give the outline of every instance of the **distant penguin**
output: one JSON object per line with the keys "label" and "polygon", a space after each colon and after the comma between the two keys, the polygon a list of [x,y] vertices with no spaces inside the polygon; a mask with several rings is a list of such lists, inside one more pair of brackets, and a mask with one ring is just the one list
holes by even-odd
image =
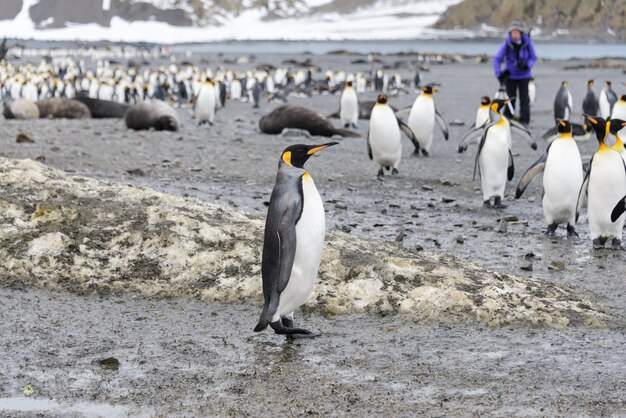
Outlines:
{"label": "distant penguin", "polygon": [[257,80],[249,91],[249,96],[250,104],[251,102],[253,108],[259,108],[260,99],[261,95],[261,88],[260,84]]}
{"label": "distant penguin", "polygon": [[359,116],[359,105],[356,91],[354,90],[352,81],[347,81],[346,83],[340,99],[340,115],[341,125],[347,128],[352,127],[356,129]]}
{"label": "distant penguin", "polygon": [[397,117],[394,112],[387,103],[387,97],[379,94],[377,103],[372,110],[370,118],[370,123],[367,141],[369,158],[379,165],[378,179],[382,179],[384,175],[384,169],[390,170],[393,175],[398,174],[398,168],[401,158],[402,152],[401,135]]}
{"label": "distant penguin", "polygon": [[[483,206],[487,208],[503,208],[507,207],[502,202],[507,180],[512,180],[514,173],[514,165],[509,142],[510,131],[505,118],[500,115],[507,101],[501,100],[493,100],[490,106],[490,123],[485,127],[483,136],[476,155],[474,169],[474,178],[478,169],[480,176],[483,199]],[[490,203],[493,197],[494,203]]]}
{"label": "distant penguin", "polygon": [[614,121],[607,121],[600,117],[587,116],[588,120],[595,131],[599,146],[592,158],[587,172],[579,193],[576,217],[578,219],[585,195],[587,194],[590,235],[594,249],[601,249],[610,238],[611,249],[622,249],[621,241],[624,224],[624,213],[614,218],[616,204],[626,195],[626,169],[622,158],[619,153],[607,146],[605,141],[610,129],[610,125]]}
{"label": "distant penguin", "polygon": [[310,156],[337,143],[333,142],[321,145],[292,145],[283,150],[279,163],[275,186],[271,194],[265,226],[264,241],[262,255],[262,272],[264,303],[258,324],[254,327],[255,332],[263,331],[268,325],[278,334],[309,337],[316,336],[308,330],[294,327],[294,311],[306,301],[314,286],[322,254],[325,232],[325,214],[322,200],[309,173],[302,168]]}
{"label": "distant penguin", "polygon": [[199,125],[207,123],[213,125],[215,116],[217,99],[216,94],[216,89],[214,84],[210,78],[207,78],[200,88],[195,104],[194,113],[195,111],[195,117]]}
{"label": "distant penguin", "polygon": [[609,81],[605,81],[605,87],[601,91],[599,98],[599,105],[600,115],[604,120],[610,117],[614,105],[617,101],[617,97],[616,93],[612,89],[612,83]]}
{"label": "distant penguin", "polygon": [[614,105],[612,110],[611,117],[612,121],[614,119],[626,120],[626,94],[625,94],[620,97],[620,98]]}
{"label": "distant penguin", "polygon": [[534,105],[536,98],[536,87],[535,80],[532,76],[529,80],[528,89],[529,98],[529,102],[531,106]]}
{"label": "distant penguin", "polygon": [[568,81],[563,81],[560,88],[557,93],[554,102],[554,116],[555,120],[564,120],[568,121],[570,120],[573,107],[573,102],[571,94],[568,88]]}
{"label": "distant penguin", "polygon": [[[593,89],[594,80],[588,80],[587,85],[587,92],[583,101],[582,108],[583,114],[592,116],[599,114],[599,106],[598,99]],[[583,125],[586,132],[591,132],[593,129],[588,121],[584,116],[584,121]]]}
{"label": "distant penguin", "polygon": [[239,100],[241,99],[242,89],[241,81],[239,79],[235,78],[236,79],[233,79],[230,85],[230,99],[233,100]]}
{"label": "distant penguin", "polygon": [[415,135],[419,143],[421,152],[424,156],[428,156],[433,139],[435,123],[439,125],[443,132],[445,140],[448,140],[448,129],[447,124],[441,115],[437,110],[432,95],[438,88],[432,85],[419,87],[423,93],[417,96],[412,106],[408,120],[408,125]]}
{"label": "distant penguin", "polygon": [[516,190],[516,199],[520,198],[528,185],[534,177],[543,171],[543,194],[542,203],[544,215],[547,225],[546,235],[554,237],[559,224],[567,223],[567,233],[568,237],[578,236],[574,226],[575,222],[578,196],[583,180],[582,162],[578,147],[571,134],[572,128],[569,121],[557,121],[557,130],[560,136],[549,144],[545,152],[522,176]]}

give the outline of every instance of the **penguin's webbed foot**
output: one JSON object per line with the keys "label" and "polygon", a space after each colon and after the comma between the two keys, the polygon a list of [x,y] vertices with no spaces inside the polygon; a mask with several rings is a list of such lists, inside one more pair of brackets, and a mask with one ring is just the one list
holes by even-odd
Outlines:
{"label": "penguin's webbed foot", "polygon": [[392,171],[391,174],[394,175],[398,175],[399,173],[398,169],[394,167],[393,169],[392,167]]}
{"label": "penguin's webbed foot", "polygon": [[507,208],[507,205],[503,204],[501,201],[501,197],[497,196],[494,200],[494,203],[493,207],[498,209],[502,209]]}
{"label": "penguin's webbed foot", "polygon": [[344,126],[345,129],[350,128],[350,123],[345,123]]}
{"label": "penguin's webbed foot", "polygon": [[294,320],[290,318],[284,317],[286,318],[282,318],[282,325],[287,328],[293,328],[294,326]]}
{"label": "penguin's webbed foot", "polygon": [[381,181],[383,181],[384,175],[384,169],[381,167],[377,174],[377,179]]}
{"label": "penguin's webbed foot", "polygon": [[483,207],[486,208],[492,208],[492,206],[490,200],[485,200],[483,203]]}
{"label": "penguin's webbed foot", "polygon": [[[296,338],[311,338],[317,336],[317,334],[314,334],[310,331],[305,329],[285,326],[283,322],[285,318],[282,320],[278,320],[274,322],[270,322],[269,324],[275,332],[275,333],[280,335],[284,335]],[[289,323],[291,320],[286,321]]]}
{"label": "penguin's webbed foot", "polygon": [[423,149],[421,149],[421,152],[424,157],[429,157],[429,152],[427,150]]}
{"label": "penguin's webbed foot", "polygon": [[576,237],[580,237],[579,236],[575,229],[573,225],[568,224],[567,227],[567,234],[568,238]]}
{"label": "penguin's webbed foot", "polygon": [[612,241],[611,249],[614,250],[620,250],[620,251],[624,250],[624,248],[621,243],[621,240],[616,238],[613,238]]}
{"label": "penguin's webbed foot", "polygon": [[[558,226],[558,224],[549,224],[547,230],[543,233],[547,236],[551,238],[556,237],[556,230]],[[568,235],[569,233],[569,228],[568,230]]]}
{"label": "penguin's webbed foot", "polygon": [[419,157],[420,153],[420,149],[416,148],[412,154],[413,157]]}
{"label": "penguin's webbed foot", "polygon": [[606,241],[600,238],[597,238],[592,241],[593,250],[599,250],[604,248],[604,242]]}

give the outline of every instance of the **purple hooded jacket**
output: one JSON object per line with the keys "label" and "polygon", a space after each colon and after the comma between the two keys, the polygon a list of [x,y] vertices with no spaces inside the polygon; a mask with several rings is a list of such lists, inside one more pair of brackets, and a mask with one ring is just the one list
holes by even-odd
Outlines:
{"label": "purple hooded jacket", "polygon": [[[493,61],[494,74],[499,78],[502,72],[501,68],[501,64],[504,59],[506,70],[510,71],[509,78],[515,80],[531,78],[531,70],[536,62],[537,58],[533,44],[530,38],[527,34],[522,34],[522,44],[519,53],[519,57],[517,56],[514,45],[509,34],[496,54]],[[528,67],[527,69],[521,69],[517,64],[518,61],[525,61]]]}

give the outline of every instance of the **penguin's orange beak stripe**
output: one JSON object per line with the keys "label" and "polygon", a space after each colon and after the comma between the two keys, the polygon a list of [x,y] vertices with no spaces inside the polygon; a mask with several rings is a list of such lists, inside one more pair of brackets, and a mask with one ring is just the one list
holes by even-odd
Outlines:
{"label": "penguin's orange beak stripe", "polygon": [[591,117],[587,117],[587,118],[591,123],[596,124],[597,124],[597,120],[596,119]]}
{"label": "penguin's orange beak stripe", "polygon": [[566,123],[563,121],[561,121],[558,123],[562,126],[566,126]]}
{"label": "penguin's orange beak stripe", "polygon": [[307,152],[307,155],[311,155],[317,152],[329,147],[329,145],[323,145],[312,149]]}

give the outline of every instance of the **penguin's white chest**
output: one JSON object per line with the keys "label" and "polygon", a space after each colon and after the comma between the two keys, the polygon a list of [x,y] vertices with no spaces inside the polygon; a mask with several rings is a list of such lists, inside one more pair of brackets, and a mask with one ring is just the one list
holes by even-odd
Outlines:
{"label": "penguin's white chest", "polygon": [[573,139],[557,139],[551,146],[546,162],[543,179],[544,195],[542,199],[544,215],[548,224],[574,223],[575,218],[575,212],[579,192],[583,179],[582,162],[578,148]]}
{"label": "penguin's white chest", "polygon": [[427,151],[429,151],[432,143],[435,121],[435,112],[434,101],[430,95],[422,94],[416,98],[409,115],[408,124],[415,135],[421,147]]}
{"label": "penguin's white chest", "polygon": [[216,97],[215,88],[212,86],[203,86],[200,91],[197,99],[195,111],[196,117],[199,121],[208,121],[212,123],[214,118],[215,113],[216,101]]}
{"label": "penguin's white chest", "polygon": [[389,106],[376,104],[373,109],[370,118],[369,143],[372,153],[373,160],[381,166],[386,167],[392,166],[397,168],[401,158],[402,151],[400,130],[398,124],[395,114]]}
{"label": "penguin's white chest", "polygon": [[302,177],[303,209],[299,220],[296,225],[296,248],[295,257],[289,281],[286,287],[280,296],[280,301],[277,313],[279,317],[290,314],[301,305],[305,303],[313,288],[317,274],[322,254],[325,232],[325,214],[322,200],[310,175],[306,174]]}
{"label": "penguin's white chest", "polygon": [[356,124],[358,120],[359,110],[357,97],[356,92],[352,89],[345,89],[341,97],[340,102],[340,114],[341,124],[344,125],[349,123]]}
{"label": "penguin's white chest", "polygon": [[504,122],[491,127],[487,132],[487,136],[479,157],[479,162],[481,183],[481,187],[483,194],[483,200],[488,200],[492,197],[498,196],[503,197],[507,179],[508,159],[509,161],[508,129]]}

